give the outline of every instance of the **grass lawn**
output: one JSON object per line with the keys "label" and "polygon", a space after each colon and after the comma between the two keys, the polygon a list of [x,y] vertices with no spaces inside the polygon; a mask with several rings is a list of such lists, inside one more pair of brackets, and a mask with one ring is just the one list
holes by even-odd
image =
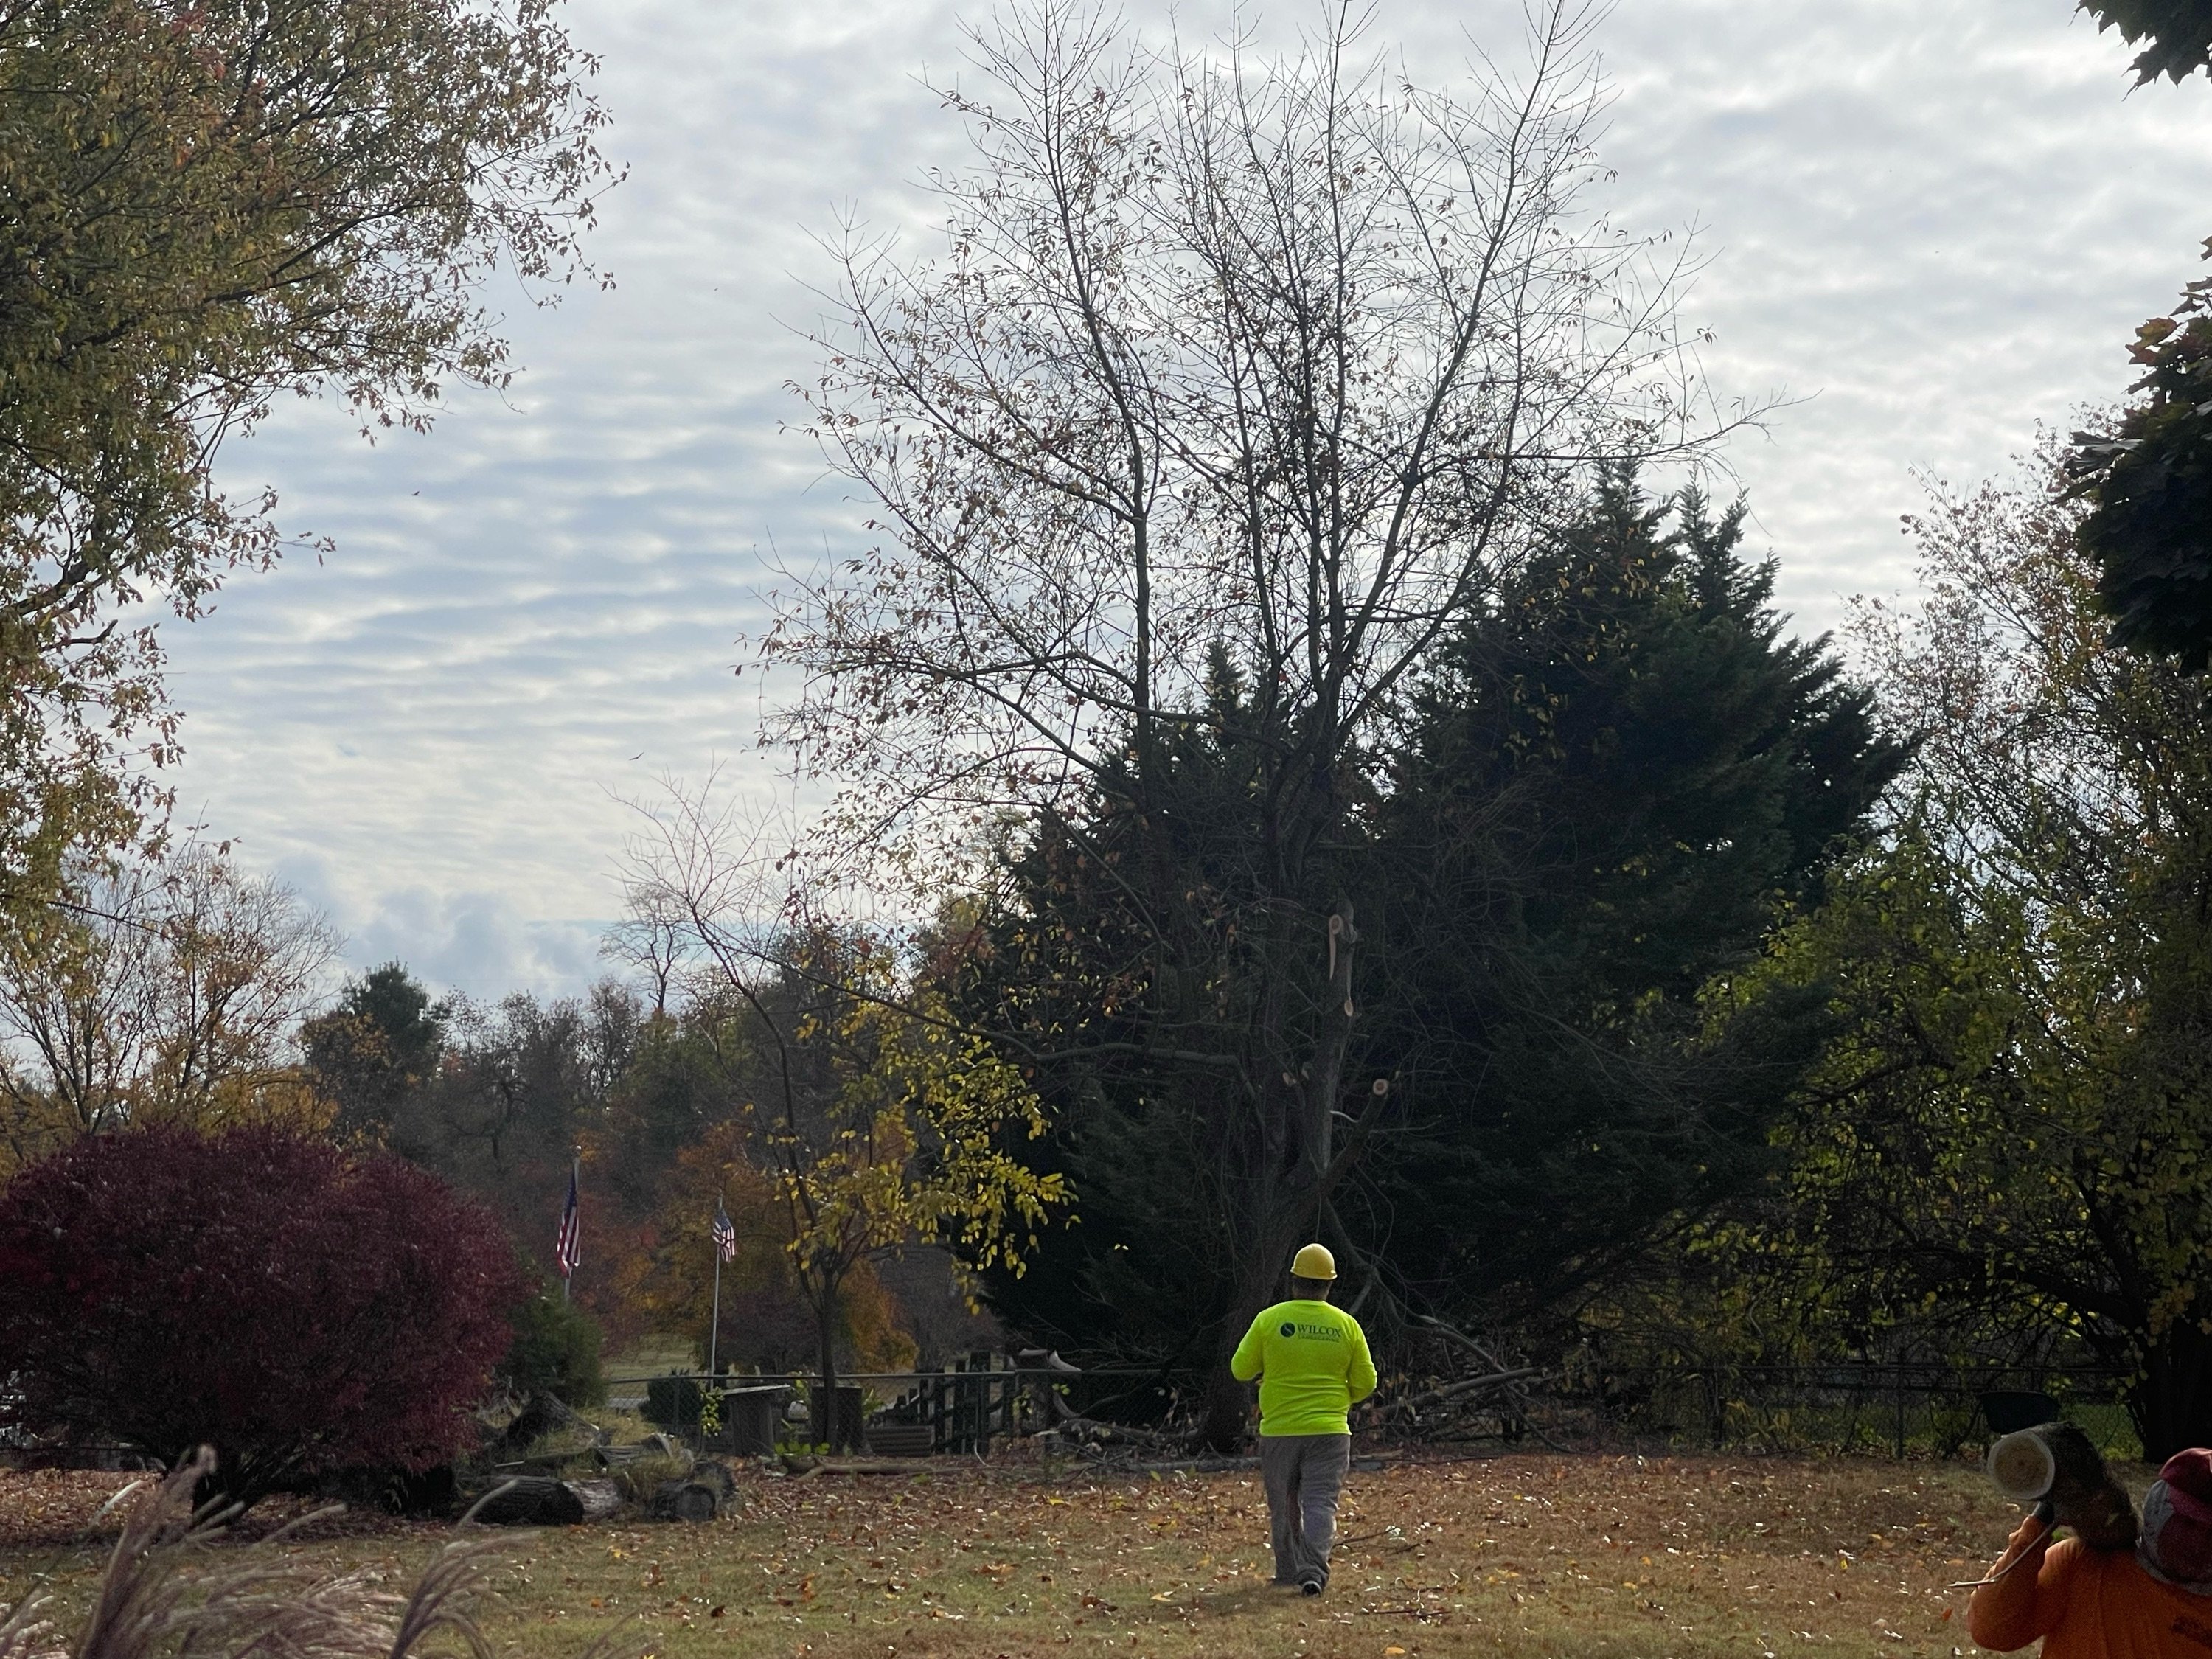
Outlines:
{"label": "grass lawn", "polygon": [[654,1335],[641,1339],[618,1352],[603,1356],[602,1371],[610,1379],[631,1379],[660,1375],[672,1370],[691,1370],[702,1362],[696,1344],[688,1337]]}
{"label": "grass lawn", "polygon": [[[1979,1574],[2017,1517],[1969,1467],[1929,1462],[1541,1455],[1401,1462],[1351,1479],[1332,1589],[1316,1601],[1269,1589],[1264,1499],[1253,1473],[1119,1478],[945,1462],[905,1475],[742,1476],[745,1514],[708,1525],[623,1523],[518,1536],[481,1617],[498,1652],[560,1659],[620,1620],[629,1652],[662,1659],[1075,1654],[1418,1656],[1483,1654],[1769,1656],[1966,1654],[1965,1593],[1944,1586]],[[81,1607],[101,1554],[97,1543],[69,1541],[122,1476],[0,1474],[0,1601],[47,1589],[70,1613]],[[444,1530],[358,1516],[276,1546],[294,1563],[330,1571],[367,1568],[404,1586]]]}

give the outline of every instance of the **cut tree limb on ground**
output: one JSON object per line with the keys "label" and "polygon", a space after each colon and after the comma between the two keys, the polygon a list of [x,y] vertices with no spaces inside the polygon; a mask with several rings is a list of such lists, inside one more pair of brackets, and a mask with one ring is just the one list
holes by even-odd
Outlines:
{"label": "cut tree limb on ground", "polygon": [[1386,1412],[1414,1412],[1427,1407],[1446,1403],[1475,1394],[1501,1388],[1543,1375],[1540,1367],[1525,1366],[1460,1380],[1389,1404]]}
{"label": "cut tree limb on ground", "polygon": [[550,1477],[525,1476],[508,1480],[478,1500],[465,1518],[483,1525],[568,1526],[585,1520],[587,1506],[575,1487]]}
{"label": "cut tree limb on ground", "polygon": [[600,1478],[569,1483],[582,1508],[582,1519],[586,1522],[604,1521],[617,1512],[627,1500],[621,1487],[614,1480]]}
{"label": "cut tree limb on ground", "polygon": [[1058,1393],[1048,1391],[1046,1397],[1057,1429],[1097,1443],[1126,1444],[1152,1450],[1171,1450],[1182,1449],[1181,1437],[1091,1419],[1075,1413]]}

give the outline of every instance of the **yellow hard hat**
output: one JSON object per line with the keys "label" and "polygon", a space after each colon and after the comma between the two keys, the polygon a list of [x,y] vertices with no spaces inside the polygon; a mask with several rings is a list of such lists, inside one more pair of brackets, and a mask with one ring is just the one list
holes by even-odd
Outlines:
{"label": "yellow hard hat", "polygon": [[1338,1276],[1332,1253],[1323,1245],[1315,1242],[1301,1247],[1295,1255],[1291,1271],[1295,1277],[1317,1281],[1333,1281]]}

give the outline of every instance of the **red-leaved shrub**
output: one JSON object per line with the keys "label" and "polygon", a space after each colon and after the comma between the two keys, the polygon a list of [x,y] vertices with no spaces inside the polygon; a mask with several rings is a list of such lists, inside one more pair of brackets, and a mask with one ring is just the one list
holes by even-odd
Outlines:
{"label": "red-leaved shrub", "polygon": [[20,1173],[0,1195],[0,1418],[34,1431],[119,1438],[175,1465],[200,1443],[216,1450],[220,1487],[246,1500],[301,1477],[342,1468],[425,1468],[448,1459],[471,1440],[468,1415],[513,1337],[507,1314],[524,1291],[512,1250],[490,1213],[428,1173],[388,1154],[360,1155],[272,1128],[240,1128],[210,1137],[159,1127],[88,1138]]}

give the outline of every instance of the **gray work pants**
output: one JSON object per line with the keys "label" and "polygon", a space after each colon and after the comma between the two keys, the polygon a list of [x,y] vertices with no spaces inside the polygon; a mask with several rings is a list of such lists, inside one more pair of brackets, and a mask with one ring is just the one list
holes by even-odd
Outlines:
{"label": "gray work pants", "polygon": [[1329,1559],[1335,1533],[1335,1512],[1349,1465],[1350,1436],[1340,1435],[1261,1436],[1261,1468],[1270,1512],[1275,1583],[1291,1583],[1316,1580],[1325,1586],[1329,1576]]}

